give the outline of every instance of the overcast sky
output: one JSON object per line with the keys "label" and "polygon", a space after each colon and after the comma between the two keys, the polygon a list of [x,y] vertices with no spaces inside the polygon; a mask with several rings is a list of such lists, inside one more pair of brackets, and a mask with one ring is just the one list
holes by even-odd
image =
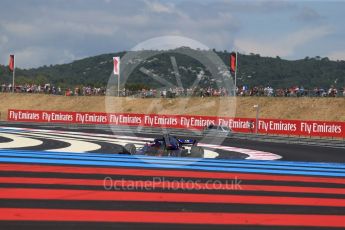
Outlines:
{"label": "overcast sky", "polygon": [[131,49],[141,42],[158,36],[175,35],[187,37],[196,40],[210,48],[215,48],[219,50],[237,50],[244,53],[258,53],[263,56],[278,56],[288,59],[299,59],[308,56],[327,56],[335,60],[340,59],[345,60],[345,1],[264,1],[188,0],[126,0],[0,0],[0,63],[7,65],[9,53],[14,53],[16,57],[16,65],[20,67],[29,68],[43,65],[67,63],[73,60],[104,53],[109,53]]}

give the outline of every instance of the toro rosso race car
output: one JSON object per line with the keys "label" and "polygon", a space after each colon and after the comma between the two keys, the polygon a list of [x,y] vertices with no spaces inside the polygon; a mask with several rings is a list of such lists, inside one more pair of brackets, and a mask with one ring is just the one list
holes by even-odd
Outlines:
{"label": "toro rosso race car", "polygon": [[[193,139],[179,139],[174,136],[170,135],[165,135],[161,138],[157,138],[153,141],[145,144],[142,148],[136,148],[134,144],[126,144],[124,147],[125,153],[133,155],[139,154],[142,155],[161,156],[184,157],[191,157],[204,158],[204,149],[197,145],[197,141]],[[190,147],[187,150],[188,145]]]}

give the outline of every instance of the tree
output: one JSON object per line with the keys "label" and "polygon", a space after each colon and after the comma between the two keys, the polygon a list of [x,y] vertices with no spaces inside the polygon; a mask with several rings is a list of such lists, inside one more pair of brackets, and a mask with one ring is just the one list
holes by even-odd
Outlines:
{"label": "tree", "polygon": [[15,83],[19,85],[29,84],[33,84],[33,80],[25,76],[19,76],[15,78]]}
{"label": "tree", "polygon": [[48,79],[45,75],[41,74],[38,74],[35,79],[35,83],[40,85],[44,85],[44,84],[48,83]]}

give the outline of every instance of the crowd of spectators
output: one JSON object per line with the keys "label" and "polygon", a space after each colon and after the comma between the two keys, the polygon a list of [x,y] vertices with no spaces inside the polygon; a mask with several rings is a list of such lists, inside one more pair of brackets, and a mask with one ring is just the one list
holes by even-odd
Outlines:
{"label": "crowd of spectators", "polygon": [[272,97],[270,96],[281,97],[303,97],[307,96],[312,97],[330,97],[345,96],[345,86],[341,89],[337,89],[336,87],[332,86],[327,89],[320,87],[316,87],[312,89],[307,89],[302,86],[295,86],[288,88],[280,88],[274,89],[270,86],[264,87],[257,87],[257,86],[250,88],[246,86],[241,86],[236,88],[236,94],[239,96],[265,96]]}
{"label": "crowd of spectators", "polygon": [[[288,88],[279,88],[275,89],[269,86],[263,87],[256,86],[250,87],[244,85],[236,87],[236,96],[256,96],[279,97],[330,97],[345,96],[345,87],[340,89],[333,86],[329,87],[328,89],[320,87],[316,87],[312,89],[307,89],[302,86],[295,86]],[[228,96],[229,94],[228,90],[224,88],[215,89],[211,87],[205,88],[196,87],[188,88],[177,87],[175,88],[147,89],[135,90],[121,89],[119,95],[123,97],[134,97],[149,98],[158,97],[167,98],[196,96],[197,97],[211,97]],[[36,93],[71,96],[89,96],[106,95],[107,91],[106,87],[98,87],[84,86],[69,88],[63,88],[48,83],[40,85],[32,84],[16,85],[14,91],[17,93]],[[12,84],[2,84],[1,86],[0,92],[12,92]]]}
{"label": "crowd of spectators", "polygon": [[[39,85],[33,84],[25,84],[23,85],[16,85],[14,91],[14,92],[19,93],[44,93],[55,94],[57,95],[62,93],[61,87],[57,87],[53,86],[50,84]],[[13,88],[12,84],[2,84],[1,87],[1,92],[12,92]]]}
{"label": "crowd of spectators", "polygon": [[210,87],[206,88],[192,87],[194,88],[187,88],[175,87],[177,88],[173,88],[165,89],[165,88],[157,90],[158,89],[144,89],[136,91],[129,90],[123,89],[121,95],[124,96],[139,96],[143,98],[158,97],[166,98],[183,97],[198,96],[202,97],[219,96],[226,96],[228,95],[228,91],[224,88],[216,89]]}
{"label": "crowd of spectators", "polygon": [[94,96],[105,95],[106,91],[106,88],[104,87],[98,87],[84,86],[82,87],[68,88],[65,91],[65,95],[68,96]]}
{"label": "crowd of spectators", "polygon": [[[47,84],[38,85],[34,84],[30,84],[18,85],[15,86],[14,91],[16,93],[37,93],[57,95],[74,96],[82,96],[101,95],[105,95],[106,89],[105,87],[94,87],[88,86],[69,88],[64,88],[47,83]],[[13,89],[12,84],[2,84],[0,87],[1,87],[0,92],[12,92]]]}

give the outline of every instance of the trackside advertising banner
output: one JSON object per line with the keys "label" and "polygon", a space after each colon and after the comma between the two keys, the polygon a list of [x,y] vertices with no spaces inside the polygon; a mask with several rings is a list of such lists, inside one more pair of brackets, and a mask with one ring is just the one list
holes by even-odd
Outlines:
{"label": "trackside advertising banner", "polygon": [[[255,132],[255,119],[245,118],[214,117],[208,116],[182,115],[168,115],[146,114],[116,113],[71,112],[55,111],[20,110],[8,109],[8,121],[31,122],[47,122],[64,123],[87,124],[105,124],[131,126],[162,127],[172,128],[195,129],[200,130],[211,124],[217,125],[228,126],[235,132]],[[293,135],[309,136],[332,137],[338,137],[345,138],[345,122],[313,121],[266,119],[259,119],[258,128],[259,133],[266,134]]]}

